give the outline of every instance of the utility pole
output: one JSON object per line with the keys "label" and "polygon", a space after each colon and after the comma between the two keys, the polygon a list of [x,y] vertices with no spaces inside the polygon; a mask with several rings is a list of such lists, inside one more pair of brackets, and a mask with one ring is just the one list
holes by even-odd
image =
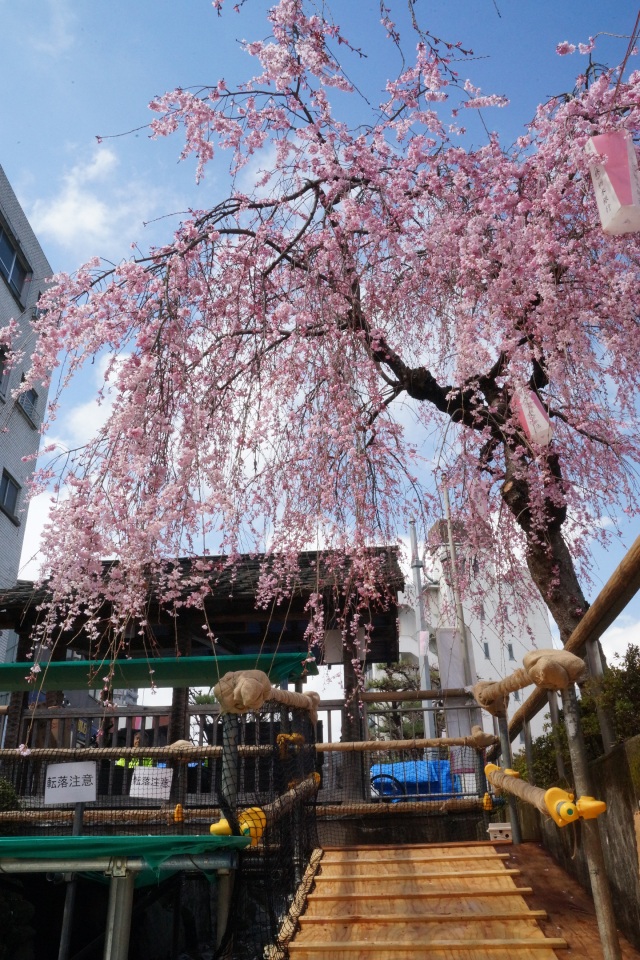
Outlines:
{"label": "utility pole", "polygon": [[[411,520],[410,525],[411,563],[418,615],[418,643],[420,678],[421,689],[431,690],[431,679],[429,663],[429,631],[425,616],[423,588],[421,571],[424,566],[418,555],[417,538],[415,521]],[[423,702],[423,712],[425,736],[429,738],[436,738],[435,712],[432,704]]]}
{"label": "utility pole", "polygon": [[451,587],[454,599],[456,618],[456,628],[461,644],[465,686],[471,686],[474,682],[471,664],[472,660],[469,648],[468,639],[460,596],[457,577],[457,557],[451,519],[449,496],[447,488],[444,483],[442,487],[448,536]]}

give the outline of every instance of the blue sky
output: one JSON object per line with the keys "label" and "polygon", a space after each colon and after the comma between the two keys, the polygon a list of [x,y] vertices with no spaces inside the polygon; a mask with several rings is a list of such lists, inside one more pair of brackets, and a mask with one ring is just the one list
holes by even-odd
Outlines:
{"label": "blue sky", "polygon": [[[178,85],[191,86],[247,77],[250,59],[238,49],[238,38],[257,39],[268,33],[262,14],[268,5],[258,0],[248,0],[238,15],[230,4],[219,18],[208,0],[29,0],[0,0],[0,73],[4,94],[0,102],[0,160],[55,270],[71,270],[94,254],[113,261],[128,256],[133,240],[144,248],[169,236],[174,221],[165,215],[210,205],[228,193],[224,165],[218,163],[196,189],[192,163],[178,164],[180,138],[151,142],[145,129],[97,143],[96,136],[124,133],[149,123],[148,102],[155,96]],[[539,102],[570,88],[585,62],[578,54],[558,58],[554,48],[562,39],[577,43],[599,33],[629,35],[638,11],[638,0],[554,0],[417,0],[416,10],[430,32],[474,50],[474,59],[459,69],[484,91],[505,94],[511,101],[509,108],[483,112],[484,122],[508,143],[520,134]],[[379,23],[379,0],[342,0],[332,6],[336,18],[355,45],[364,48],[368,58],[348,61],[348,74],[375,105],[386,76],[398,71]],[[76,445],[95,424],[96,410],[91,399],[95,369],[70,390],[55,428],[55,437],[66,446]],[[640,603],[621,618],[611,648],[621,649],[630,636],[640,640]],[[623,57],[628,41],[604,35],[597,40],[596,54],[604,62],[617,62]],[[44,513],[43,501],[34,503],[27,531],[24,560],[33,554]],[[605,581],[623,554],[624,544],[598,556],[601,582]],[[469,141],[482,143],[487,136],[474,111],[470,111]],[[366,120],[369,108],[364,98],[351,107],[352,121]],[[407,0],[387,0],[400,21],[405,14]],[[629,530],[624,543],[632,543],[636,530]],[[33,574],[32,564],[21,575]]]}

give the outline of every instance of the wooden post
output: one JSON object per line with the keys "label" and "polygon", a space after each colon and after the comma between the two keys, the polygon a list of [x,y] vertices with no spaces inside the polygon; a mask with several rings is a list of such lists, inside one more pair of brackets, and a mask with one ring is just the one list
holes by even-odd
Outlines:
{"label": "wooden post", "polygon": [[[603,677],[603,670],[600,652],[600,643],[598,639],[591,637],[585,644],[589,669],[593,682],[596,695],[600,691]],[[601,737],[605,754],[612,750],[616,743],[613,720],[609,712],[603,709],[596,701],[596,711],[598,719]]]}
{"label": "wooden post", "polygon": [[548,700],[550,712],[552,732],[555,748],[555,758],[559,779],[567,783],[567,772],[565,767],[562,747],[562,743],[559,730],[560,725],[557,695],[557,691],[547,691]]}
{"label": "wooden post", "polygon": [[[603,953],[604,960],[622,960],[611,895],[597,820],[585,820],[581,823],[594,903]],[[579,708],[574,685],[570,684],[568,688],[561,692],[576,797],[593,796],[580,721]]]}
{"label": "wooden post", "polygon": [[219,950],[226,931],[227,923],[231,906],[233,883],[233,874],[231,870],[227,869],[220,869],[216,872],[217,880],[217,907],[216,930],[216,946]]}
{"label": "wooden post", "polygon": [[[168,742],[172,743],[178,740],[190,740],[190,719],[188,711],[189,693],[189,688],[173,688],[171,712],[169,723]],[[173,779],[171,791],[171,801],[176,804],[185,804],[187,791],[187,778],[188,774],[187,765],[179,760],[171,761],[173,772]],[[190,638],[178,620],[177,648],[180,656],[189,656],[191,651],[191,643]],[[177,825],[178,832],[184,832],[184,823]]]}
{"label": "wooden post", "polygon": [[[69,954],[77,888],[77,873],[75,872],[67,876],[67,882],[60,940],[58,956],[58,960],[68,960]],[[72,836],[81,836],[84,808],[84,802],[75,804]]]}
{"label": "wooden post", "polygon": [[526,720],[524,724],[525,752],[527,771],[527,780],[533,785],[535,785],[534,764],[533,748],[531,732],[530,721]]}
{"label": "wooden post", "polygon": [[128,868],[126,860],[115,860],[113,863],[110,884],[105,940],[104,960],[127,960],[129,952],[129,944],[134,888],[135,874]]}
{"label": "wooden post", "polygon": [[[512,759],[507,716],[498,718],[498,725],[500,738],[501,754],[503,768],[510,768],[512,765]],[[516,799],[513,795],[509,794],[507,798],[510,812],[512,839],[512,844],[517,845],[522,842],[522,837],[518,815],[518,811]]]}
{"label": "wooden post", "polygon": [[221,792],[224,800],[235,816],[237,805],[238,775],[239,717],[233,714],[223,714],[222,720],[223,728],[223,746],[221,779],[222,777]]}
{"label": "wooden post", "polygon": [[[358,678],[352,661],[358,656],[355,642],[350,637],[343,649],[344,692],[345,698],[342,720],[342,732],[341,739],[346,742],[358,742],[364,739],[358,691]],[[354,754],[343,758],[343,783],[350,785],[353,798],[358,799],[369,800],[368,778],[364,773],[364,762],[362,754]]]}
{"label": "wooden post", "polygon": [[[16,750],[20,743],[22,720],[27,708],[28,694],[21,692],[15,692],[11,694],[8,706],[3,747]],[[23,662],[27,657],[31,644],[30,633],[23,630],[19,634],[15,660]]]}

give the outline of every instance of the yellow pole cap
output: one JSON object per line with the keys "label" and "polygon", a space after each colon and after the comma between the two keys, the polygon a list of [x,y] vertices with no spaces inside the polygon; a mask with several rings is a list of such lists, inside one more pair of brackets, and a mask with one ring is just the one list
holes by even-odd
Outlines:
{"label": "yellow pole cap", "polygon": [[593,819],[605,812],[607,808],[606,803],[589,796],[582,796],[576,803],[580,817],[584,819]]}
{"label": "yellow pole cap", "polygon": [[251,837],[251,846],[256,846],[263,834],[266,827],[267,821],[266,815],[262,809],[258,807],[253,807],[246,810],[239,816],[238,821],[240,829],[242,835]]}
{"label": "yellow pole cap", "polygon": [[210,828],[210,832],[212,835],[223,836],[228,836],[232,834],[231,828],[227,820],[222,817],[218,822],[211,825]]}
{"label": "yellow pole cap", "polygon": [[549,814],[554,821],[559,827],[563,827],[579,818],[580,814],[574,801],[574,796],[561,788],[556,787],[552,787],[545,792],[544,798],[546,807]]}

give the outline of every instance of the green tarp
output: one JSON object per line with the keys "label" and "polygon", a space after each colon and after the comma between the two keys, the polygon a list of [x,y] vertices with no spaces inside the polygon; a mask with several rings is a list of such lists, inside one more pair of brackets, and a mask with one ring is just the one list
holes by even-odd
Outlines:
{"label": "green tarp", "polygon": [[41,670],[29,681],[32,663],[0,663],[0,692],[36,690],[66,690],[103,688],[105,677],[112,675],[111,686],[115,689],[162,687],[209,687],[215,685],[223,674],[240,670],[258,669],[267,673],[274,684],[299,678],[304,674],[315,675],[318,671],[315,661],[307,661],[307,653],[296,653],[251,655],[137,659],[110,661],[58,661],[41,664]]}
{"label": "green tarp", "polygon": [[[169,858],[177,856],[213,855],[243,849],[251,843],[250,837],[201,835],[171,836],[126,836],[51,836],[8,838],[0,838],[0,873],[3,859],[34,860],[55,860],[78,861],[78,867],[82,868],[82,863],[99,857],[118,858],[142,858],[148,867],[136,873],[135,884],[137,888],[156,883],[173,875],[176,871],[159,872],[160,865]],[[103,883],[108,882],[108,877],[101,873],[81,871],[87,879]]]}
{"label": "green tarp", "polygon": [[222,851],[244,849],[251,841],[249,837],[227,836],[207,835],[122,836],[61,836],[0,838],[0,865],[3,858],[29,860],[54,859],[83,861],[101,857],[116,858],[142,858],[152,870],[171,857],[183,855],[214,854]]}

